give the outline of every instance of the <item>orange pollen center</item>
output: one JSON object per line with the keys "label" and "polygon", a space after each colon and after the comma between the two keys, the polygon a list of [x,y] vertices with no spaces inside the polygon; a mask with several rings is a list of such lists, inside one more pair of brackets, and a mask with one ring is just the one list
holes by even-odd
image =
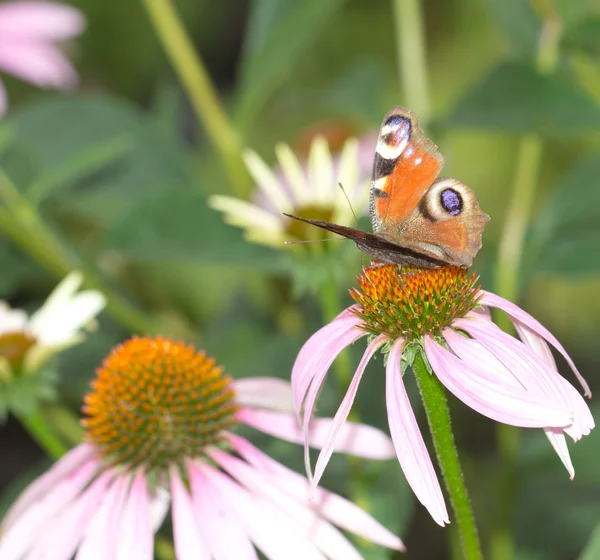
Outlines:
{"label": "orange pollen center", "polygon": [[174,463],[181,463],[184,459],[199,456],[206,446],[217,444],[222,440],[224,431],[234,424],[237,407],[230,377],[224,374],[222,368],[215,365],[215,360],[204,353],[182,343],[159,337],[135,337],[115,348],[97,371],[97,378],[91,383],[92,391],[86,395],[83,410],[86,417],[82,422],[88,439],[109,460],[132,467],[143,465],[148,469],[165,469]]}
{"label": "orange pollen center", "polygon": [[358,278],[359,288],[350,289],[350,296],[362,307],[355,313],[364,320],[362,328],[373,335],[386,334],[393,338],[404,337],[410,340],[420,339],[424,334],[437,334],[455,319],[463,316],[477,305],[478,285],[478,276],[474,272],[470,274],[466,269],[454,266],[431,269],[404,266],[399,273],[398,265],[383,265],[365,268]]}

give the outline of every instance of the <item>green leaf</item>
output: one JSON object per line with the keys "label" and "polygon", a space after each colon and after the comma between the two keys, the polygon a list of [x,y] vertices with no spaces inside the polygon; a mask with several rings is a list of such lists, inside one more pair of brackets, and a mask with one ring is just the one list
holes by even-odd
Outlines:
{"label": "green leaf", "polygon": [[266,104],[273,93],[293,71],[298,58],[305,55],[316,38],[325,31],[332,17],[345,0],[255,0],[249,23],[248,39],[241,63],[241,78],[239,86],[240,95],[236,109],[236,120],[242,128],[247,128],[254,117]]}
{"label": "green leaf", "polygon": [[486,77],[460,100],[449,119],[450,125],[516,133],[536,132],[542,135],[562,138],[567,135],[596,132],[600,126],[600,107],[591,100],[581,89],[559,76],[543,76],[528,66],[510,62],[499,65]]}
{"label": "green leaf", "polygon": [[600,245],[600,222],[598,218],[598,209],[600,205],[600,190],[597,186],[600,173],[600,156],[595,156],[584,161],[573,169],[548,198],[533,224],[529,241],[527,245],[524,261],[531,270],[548,272],[556,274],[567,275],[591,274],[600,271],[600,261],[595,257]]}
{"label": "green leaf", "polygon": [[528,0],[491,0],[489,4],[494,15],[494,19],[502,30],[508,40],[510,47],[516,51],[516,53],[529,59],[533,59],[537,46],[538,39],[540,31],[540,23]]}
{"label": "green leaf", "polygon": [[600,556],[600,523],[598,523],[589,541],[581,555],[579,556],[579,560],[597,560]]}
{"label": "green leaf", "polygon": [[223,223],[221,214],[209,208],[203,195],[198,192],[179,188],[164,192],[157,192],[139,200],[130,210],[126,216],[103,234],[98,243],[98,250],[108,250],[135,261],[199,261],[212,264],[235,264],[279,272],[282,268],[281,255],[277,251],[244,241],[241,230]]}

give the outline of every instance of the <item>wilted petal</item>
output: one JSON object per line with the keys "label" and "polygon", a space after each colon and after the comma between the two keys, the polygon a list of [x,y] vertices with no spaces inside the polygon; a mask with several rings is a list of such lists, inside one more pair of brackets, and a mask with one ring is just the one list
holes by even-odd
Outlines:
{"label": "wilted petal", "polygon": [[511,302],[493,293],[481,290],[482,298],[479,300],[482,304],[501,309],[510,316],[513,321],[516,321],[524,325],[542,337],[556,348],[563,356],[567,361],[572,369],[583,388],[587,397],[591,397],[591,392],[587,383],[576,367],[574,363],[566,351],[557,339],[540,323],[530,315]]}
{"label": "wilted petal", "polygon": [[565,436],[560,428],[546,428],[544,431],[548,439],[569,473],[570,479],[574,478],[575,473],[566,442]]}
{"label": "wilted petal", "polygon": [[390,431],[399,462],[408,482],[419,501],[426,507],[436,522],[442,526],[450,522],[443,495],[435,471],[424,442],[402,380],[401,357],[404,343],[404,339],[397,339],[393,344],[389,354],[386,370],[386,402]]}
{"label": "wilted petal", "polygon": [[[468,406],[480,413],[494,420],[512,425],[524,427],[545,427],[549,426],[562,427],[569,425],[572,420],[569,410],[546,398],[544,394],[534,393],[513,383],[507,383],[500,373],[496,378],[493,374],[493,361],[482,367],[480,361],[466,362],[436,343],[430,336],[426,336],[424,346],[427,357],[436,375],[445,387]],[[451,346],[458,346],[462,337],[446,328],[443,333],[445,338],[452,341]]]}
{"label": "wilted petal", "polygon": [[373,355],[384,343],[389,338],[385,335],[380,335],[369,344],[352,379],[345,396],[336,413],[331,423],[330,429],[323,444],[321,452],[319,454],[315,468],[314,478],[312,479],[311,486],[314,489],[318,484],[330,459],[347,420],[356,396],[359,385],[366,367]]}
{"label": "wilted petal", "polygon": [[289,412],[293,412],[293,401],[291,385],[288,381],[281,379],[265,377],[251,377],[238,379],[234,381],[235,399],[238,404],[245,406],[263,408],[274,410],[279,410]]}
{"label": "wilted petal", "polygon": [[79,35],[85,27],[85,19],[82,13],[74,8],[60,3],[39,1],[17,1],[0,4],[0,38],[11,39],[28,39],[37,41],[44,40],[65,40]]}
{"label": "wilted petal", "polygon": [[[393,458],[395,454],[391,439],[380,430],[368,425],[347,422],[343,427],[335,446],[335,451],[356,456],[379,460]],[[304,431],[299,427],[294,415],[280,412],[243,408],[238,411],[236,416],[238,420],[263,432],[293,443],[304,443]],[[311,422],[308,435],[308,442],[310,446],[318,449],[322,448],[331,427],[332,420],[328,418],[314,418]]]}
{"label": "wilted petal", "polygon": [[[310,500],[309,505],[336,525],[368,540],[389,548],[399,550],[405,550],[402,542],[395,534],[388,530],[366,512],[352,502],[325,489],[319,487],[314,490],[314,499]],[[258,449],[245,439],[233,434],[229,434],[228,438],[237,453],[247,461],[268,474],[271,481],[283,490],[301,502],[305,502],[309,489],[309,483],[305,477],[279,463]]]}
{"label": "wilted petal", "polygon": [[174,542],[177,560],[212,560],[206,545],[203,539],[200,530],[196,521],[196,515],[193,509],[191,498],[181,479],[176,467],[170,468],[170,478],[172,501],[172,510]]}

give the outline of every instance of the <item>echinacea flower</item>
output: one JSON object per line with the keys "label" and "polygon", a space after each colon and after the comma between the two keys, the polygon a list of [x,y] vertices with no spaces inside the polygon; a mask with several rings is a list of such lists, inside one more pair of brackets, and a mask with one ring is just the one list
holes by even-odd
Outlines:
{"label": "echinacea flower", "polygon": [[23,400],[29,401],[32,396],[43,397],[48,396],[44,378],[35,377],[44,373],[39,370],[53,355],[84,340],[81,330],[92,324],[94,319],[105,306],[105,297],[95,290],[78,291],[83,279],[79,272],[72,272],[60,282],[41,307],[29,317],[22,309],[11,309],[6,302],[0,300],[0,417],[4,416],[7,408],[22,408]]}
{"label": "echinacea flower", "polygon": [[[79,10],[63,4],[38,0],[25,0],[0,4],[0,70],[43,88],[69,89],[77,83],[77,74],[67,58],[60,50],[56,43],[74,38],[82,32],[85,26],[84,16]],[[0,115],[5,114],[7,107],[6,91],[0,81]]]}
{"label": "echinacea flower", "polygon": [[[318,394],[333,361],[342,350],[364,336],[370,337],[367,348],[338,410],[317,461],[311,487],[316,488],[350,411],[367,364],[380,348],[386,355],[386,401],[389,427],[401,467],[416,496],[440,525],[450,522],[439,483],[404,386],[403,375],[416,350],[422,352],[432,371],[447,389],[471,408],[496,421],[516,426],[543,428],[550,441],[572,478],[574,473],[564,434],[576,441],[590,432],[594,424],[589,408],[575,388],[559,374],[548,344],[553,346],[564,356],[582,385],[586,396],[591,396],[588,386],[558,340],[534,318],[514,304],[477,286],[477,276],[457,267],[422,269],[385,265],[365,268],[358,280],[360,288],[350,291],[355,303],[310,338],[299,353],[291,375],[295,407],[306,433],[310,432],[311,417]],[[492,322],[489,310],[493,307],[503,310],[512,320],[520,340],[504,332]],[[307,460],[307,472],[312,468]]]}
{"label": "echinacea flower", "polygon": [[[0,527],[0,559],[5,560],[36,558],[49,550],[54,560],[75,558],[152,560],[154,533],[165,518],[170,501],[175,550],[178,560],[219,558],[258,559],[255,547],[272,559],[360,559],[357,551],[335,525],[388,548],[402,550],[402,542],[356,505],[326,490],[319,490],[313,502],[307,502],[308,480],[277,462],[235,432],[236,425],[245,424],[290,441],[299,442],[302,437],[291,409],[291,390],[288,382],[267,378],[248,378],[234,381],[203,352],[166,338],[134,338],[113,350],[99,370],[85,401],[83,423],[87,441],[72,450],[26,489],[7,514]],[[346,425],[336,450],[376,458],[388,458],[394,455],[392,443],[384,433],[365,425]],[[318,419],[309,442],[319,446],[330,426],[330,420]]]}
{"label": "echinacea flower", "polygon": [[[227,196],[215,195],[209,199],[210,206],[224,213],[226,223],[244,228],[246,237],[249,241],[282,248],[285,241],[315,239],[314,235],[324,235],[318,229],[285,217],[282,213],[289,213],[312,219],[318,219],[348,226],[354,224],[352,206],[359,215],[364,215],[367,209],[369,193],[367,181],[370,171],[359,159],[360,143],[356,138],[347,139],[338,157],[333,158],[326,140],[318,135],[312,142],[306,167],[301,164],[288,145],[280,144],[275,147],[280,169],[275,173],[268,166],[255,152],[248,150],[243,155],[248,169],[256,182],[258,191],[254,203]],[[372,155],[374,142],[369,138],[369,159]],[[340,183],[345,190],[348,200],[340,188]]]}

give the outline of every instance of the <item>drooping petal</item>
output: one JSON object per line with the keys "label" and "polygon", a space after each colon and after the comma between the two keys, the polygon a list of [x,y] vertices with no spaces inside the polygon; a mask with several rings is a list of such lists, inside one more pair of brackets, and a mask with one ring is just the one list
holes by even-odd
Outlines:
{"label": "drooping petal", "polygon": [[265,377],[253,377],[234,380],[235,395],[235,399],[237,403],[243,406],[254,407],[293,412],[293,399],[291,385],[288,381],[281,379]]}
{"label": "drooping petal", "polygon": [[331,423],[330,428],[318,457],[311,485],[312,490],[317,486],[332,455],[347,419],[355,399],[362,376],[367,365],[373,355],[384,343],[389,338],[385,335],[380,335],[373,340],[368,346],[351,381],[345,396],[336,413]]}
{"label": "drooping petal", "polygon": [[571,481],[574,477],[575,473],[566,442],[565,436],[560,428],[546,428],[544,431],[547,437],[569,474]]}
{"label": "drooping petal", "polygon": [[115,560],[153,560],[153,534],[150,517],[150,500],[145,473],[139,469],[133,478],[122,515],[118,534],[116,540],[116,549]]}
{"label": "drooping petal", "polygon": [[70,476],[59,481],[51,490],[41,497],[17,518],[2,536],[0,540],[0,559],[5,560],[19,560],[30,547],[34,536],[38,535],[55,517],[64,507],[71,506],[75,499],[97,471],[97,463],[93,460],[88,460],[76,469]]}
{"label": "drooping petal", "polygon": [[294,400],[294,406],[299,416],[308,390],[314,379],[325,375],[337,355],[346,347],[366,333],[356,328],[361,324],[361,319],[352,311],[358,306],[351,306],[338,315],[333,321],[319,330],[311,336],[301,349],[292,368],[291,381]]}
{"label": "drooping petal", "polygon": [[257,183],[257,186],[264,194],[279,212],[288,212],[292,211],[293,207],[292,201],[279,181],[272,171],[267,165],[256,153],[251,150],[245,150],[243,154],[244,160],[249,171]]}
{"label": "drooping petal", "polygon": [[277,487],[266,473],[237,458],[231,456],[221,450],[215,449],[210,452],[211,458],[229,475],[254,494],[262,497],[281,509],[282,515],[287,515],[291,517],[298,530],[303,532],[307,539],[311,541],[332,560],[358,560],[362,558],[346,538],[332,525],[309,508],[307,502],[301,503],[297,501],[286,492]]}
{"label": "drooping petal", "polygon": [[54,2],[36,1],[18,1],[0,4],[0,37],[15,39],[28,39],[37,41],[46,40],[64,40],[80,35],[85,27],[85,18],[80,11],[72,7]]}
{"label": "drooping petal", "polygon": [[190,481],[192,493],[192,501],[198,524],[200,526],[211,557],[217,559],[231,559],[258,560],[257,554],[247,533],[228,503],[206,477],[201,468],[197,468],[193,463],[188,462],[188,474]]}
{"label": "drooping petal", "polygon": [[[388,436],[378,429],[368,425],[347,422],[343,427],[335,445],[335,451],[376,460],[393,458],[395,454],[392,443]],[[236,415],[236,419],[263,432],[293,443],[304,443],[304,431],[299,427],[294,415],[281,412],[241,408]],[[327,418],[314,418],[311,422],[308,437],[308,442],[311,447],[319,449],[323,447],[328,433],[331,428],[332,420]]]}
{"label": "drooping petal", "polygon": [[[365,511],[350,501],[325,489],[318,487],[314,493],[314,498],[308,502],[311,507],[338,526],[374,543],[396,550],[404,550],[404,546],[401,540],[393,533],[384,527]],[[271,481],[303,504],[306,500],[309,490],[309,483],[305,477],[279,463],[261,451],[244,438],[230,433],[228,438],[237,453],[247,461],[268,474]]]}
{"label": "drooping petal", "polygon": [[591,398],[591,392],[587,383],[576,367],[573,361],[558,340],[540,323],[530,315],[511,302],[493,293],[481,290],[482,296],[480,300],[482,304],[501,309],[510,316],[513,320],[521,323],[542,337],[551,344],[561,353],[568,363],[582,386],[587,397]]}
{"label": "drooping petal", "polygon": [[219,471],[207,465],[201,465],[202,470],[210,482],[220,493],[239,517],[251,539],[262,552],[271,560],[325,560],[325,558],[315,546],[298,531],[289,517],[284,515],[272,505],[263,499],[250,493],[233,480]]}
{"label": "drooping petal", "polygon": [[[436,375],[445,387],[468,406],[481,414],[499,422],[522,427],[565,427],[573,421],[570,411],[541,394],[530,391],[513,383],[507,383],[499,374],[496,378],[493,374],[493,357],[485,366],[481,367],[481,361],[471,363],[461,359],[438,344],[430,337],[426,335],[424,346],[427,357]],[[443,333],[445,338],[452,340],[451,346],[456,347],[460,345],[461,336],[446,328]]]}
{"label": "drooping petal", "polygon": [[212,560],[206,545],[196,521],[196,516],[192,506],[192,501],[190,496],[181,479],[176,467],[170,468],[170,481],[172,500],[173,529],[175,550],[178,560]]}
{"label": "drooping petal", "polygon": [[443,495],[433,466],[419,428],[402,380],[401,357],[404,343],[404,339],[397,339],[391,347],[386,368],[386,402],[390,431],[399,462],[408,482],[419,501],[424,505],[438,524],[442,526],[450,522]]}
{"label": "drooping petal", "polygon": [[0,532],[5,534],[13,523],[36,502],[44,497],[71,473],[78,469],[82,464],[90,459],[94,455],[94,451],[91,445],[84,443],[72,449],[67,453],[44,474],[38,478],[27,487],[5,515],[0,528]]}

